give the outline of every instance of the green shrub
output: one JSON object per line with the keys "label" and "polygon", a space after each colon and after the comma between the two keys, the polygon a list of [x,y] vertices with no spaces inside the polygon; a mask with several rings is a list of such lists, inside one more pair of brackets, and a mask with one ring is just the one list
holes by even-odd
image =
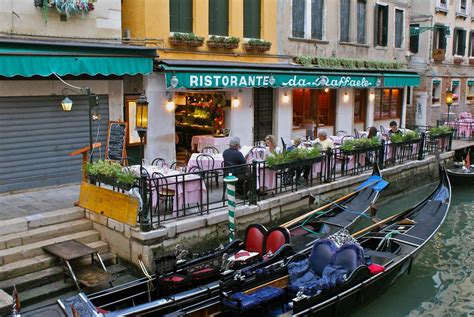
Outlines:
{"label": "green shrub", "polygon": [[125,187],[128,188],[134,185],[136,180],[136,176],[131,172],[127,170],[123,170],[121,165],[117,162],[106,160],[99,160],[91,163],[87,163],[86,169],[86,173],[89,178],[94,178],[98,180],[106,183],[113,186]]}
{"label": "green shrub", "polygon": [[271,42],[259,39],[251,39],[246,43],[252,46],[265,46],[270,47],[272,45]]}
{"label": "green shrub", "polygon": [[448,134],[452,133],[453,129],[447,126],[441,126],[437,127],[434,127],[429,130],[429,135],[432,136],[436,136]]}
{"label": "green shrub", "polygon": [[349,152],[355,150],[362,150],[376,147],[380,145],[381,141],[376,137],[369,138],[371,139],[366,138],[354,139],[346,141],[340,147],[341,151]]}
{"label": "green shrub", "polygon": [[284,153],[276,154],[272,154],[268,157],[266,161],[268,166],[272,167],[278,164],[286,163],[295,162],[299,160],[310,159],[314,159],[322,155],[320,151],[317,147],[313,147],[309,149],[303,148],[296,148],[290,151]]}

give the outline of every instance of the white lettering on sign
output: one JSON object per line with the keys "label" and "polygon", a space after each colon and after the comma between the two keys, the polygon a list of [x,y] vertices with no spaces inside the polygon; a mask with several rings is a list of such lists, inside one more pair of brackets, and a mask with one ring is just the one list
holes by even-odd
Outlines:
{"label": "white lettering on sign", "polygon": [[[331,79],[327,76],[295,75],[291,76],[285,75],[276,75],[275,77],[268,75],[244,75],[240,74],[232,75],[217,74],[199,75],[189,74],[189,88],[211,87],[230,87],[234,88],[243,87],[270,87],[274,84],[279,87],[312,87],[316,88],[323,87],[352,87],[361,88],[378,86],[374,78],[357,77],[353,78],[350,76],[331,76]],[[186,82],[184,79],[179,82]]]}

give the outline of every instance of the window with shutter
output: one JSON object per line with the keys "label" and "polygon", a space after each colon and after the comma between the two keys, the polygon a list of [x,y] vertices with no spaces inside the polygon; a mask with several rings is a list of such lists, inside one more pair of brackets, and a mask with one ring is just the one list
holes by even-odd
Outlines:
{"label": "window with shutter", "polygon": [[[417,35],[410,35],[410,44],[409,42],[410,48],[410,52],[417,54],[419,50],[419,34],[415,34]],[[410,28],[415,28],[421,26],[418,24],[412,24],[411,23]]]}
{"label": "window with shutter", "polygon": [[465,52],[466,32],[465,30],[456,28],[454,32],[453,47],[453,55],[455,55],[464,56]]}
{"label": "window with shutter", "polygon": [[446,49],[446,27],[443,25],[435,25],[433,41],[433,49]]}
{"label": "window with shutter", "polygon": [[374,30],[374,42],[376,46],[387,46],[388,38],[388,6],[386,5],[376,4],[375,8],[375,12],[374,23],[375,23]]}
{"label": "window with shutter", "polygon": [[193,20],[192,19],[192,14],[193,10],[192,5],[192,0],[169,0],[170,14],[170,32],[179,32],[188,33],[193,31],[192,24]]}
{"label": "window with shutter", "polygon": [[357,43],[361,44],[365,44],[366,42],[366,0],[358,0],[357,3]]}
{"label": "window with shutter", "polygon": [[321,40],[323,39],[323,20],[324,4],[324,0],[312,0],[311,3],[311,38]]}
{"label": "window with shutter", "polygon": [[402,10],[396,9],[395,12],[395,47],[398,48],[402,48],[403,43],[404,31],[404,11]]}
{"label": "window with shutter", "polygon": [[304,38],[305,14],[305,0],[292,0],[292,36],[298,38]]}
{"label": "window with shutter", "polygon": [[209,34],[211,35],[228,36],[229,13],[229,9],[228,5],[230,0],[209,0]]}
{"label": "window with shutter", "polygon": [[474,55],[474,44],[473,46],[474,38],[474,31],[470,31],[469,40],[469,56],[473,57]]}
{"label": "window with shutter", "polygon": [[349,36],[350,20],[350,0],[340,0],[340,41],[343,42],[349,42],[350,40]]}
{"label": "window with shutter", "polygon": [[244,38],[260,38],[261,17],[261,0],[244,0]]}

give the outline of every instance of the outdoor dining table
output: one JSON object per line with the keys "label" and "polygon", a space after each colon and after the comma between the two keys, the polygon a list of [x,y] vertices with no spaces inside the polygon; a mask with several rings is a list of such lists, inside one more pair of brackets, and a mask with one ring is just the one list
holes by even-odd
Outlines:
{"label": "outdoor dining table", "polygon": [[191,140],[192,148],[197,150],[198,152],[202,152],[203,148],[211,146],[212,147],[214,147],[221,153],[226,149],[230,146],[229,145],[230,137],[218,137],[211,135],[194,135]]}
{"label": "outdoor dining table", "polygon": [[474,120],[469,118],[465,118],[454,121],[449,121],[449,123],[444,122],[450,127],[458,130],[457,132],[459,136],[467,137],[471,137],[471,135],[474,131]]}
{"label": "outdoor dining table", "polygon": [[[143,166],[152,178],[154,172],[161,173],[166,179],[168,187],[167,190],[175,190],[175,195],[173,201],[173,212],[176,212],[180,209],[184,208],[185,204],[189,204],[198,203],[196,204],[206,203],[207,199],[207,189],[204,182],[199,175],[193,174],[184,174],[178,171],[171,169],[163,169],[157,166],[153,166]],[[152,190],[152,201],[153,207],[156,207],[158,203],[158,199],[157,190]],[[140,165],[134,165],[129,168],[138,175],[139,173]],[[159,184],[163,186],[163,183]]]}

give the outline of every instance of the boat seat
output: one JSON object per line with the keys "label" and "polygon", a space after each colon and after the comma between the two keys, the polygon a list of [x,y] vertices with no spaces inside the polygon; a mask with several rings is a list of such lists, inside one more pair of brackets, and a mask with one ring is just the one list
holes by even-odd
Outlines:
{"label": "boat seat", "polygon": [[180,290],[190,285],[190,281],[188,277],[185,275],[178,274],[174,273],[163,277],[158,278],[158,283],[159,287],[161,290],[170,291]]}
{"label": "boat seat", "polygon": [[321,239],[316,241],[312,249],[311,254],[309,258],[311,268],[318,276],[322,276],[323,269],[330,263],[332,258],[336,252],[337,248],[336,243],[332,240],[325,239]]}
{"label": "boat seat", "polygon": [[287,228],[279,227],[275,227],[270,230],[265,234],[263,246],[263,255],[270,253],[274,254],[282,247],[286,244],[290,244],[290,233]]}
{"label": "boat seat", "polygon": [[210,266],[206,266],[208,267],[203,267],[193,271],[189,272],[188,275],[191,281],[199,282],[214,278],[215,277],[219,274],[219,270],[214,267]]}
{"label": "boat seat", "polygon": [[334,255],[331,260],[331,265],[335,267],[341,267],[347,270],[348,274],[352,273],[354,270],[365,263],[364,254],[363,249],[359,246],[355,244],[345,244],[338,249]]}
{"label": "boat seat", "polygon": [[247,294],[240,292],[234,294],[229,297],[224,294],[223,305],[232,310],[242,312],[247,311],[258,308],[263,305],[266,305],[277,300],[284,295],[284,290],[276,287],[267,286],[259,289],[253,293]]}
{"label": "boat seat", "polygon": [[244,250],[251,252],[258,252],[261,256],[263,253],[263,245],[266,232],[267,234],[267,229],[263,226],[259,224],[253,224],[248,226],[246,230],[244,244]]}

